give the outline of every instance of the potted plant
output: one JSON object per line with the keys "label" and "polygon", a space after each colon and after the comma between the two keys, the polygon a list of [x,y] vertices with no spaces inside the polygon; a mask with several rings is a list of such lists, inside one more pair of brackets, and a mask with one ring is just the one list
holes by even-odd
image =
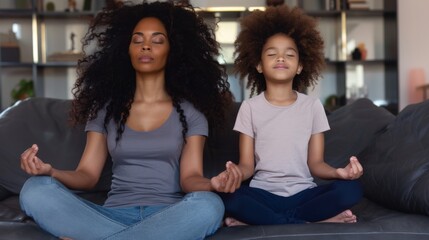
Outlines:
{"label": "potted plant", "polygon": [[11,92],[11,96],[14,101],[15,102],[19,100],[22,100],[30,97],[34,97],[34,87],[33,82],[32,80],[22,79],[21,79],[19,83],[16,86]]}

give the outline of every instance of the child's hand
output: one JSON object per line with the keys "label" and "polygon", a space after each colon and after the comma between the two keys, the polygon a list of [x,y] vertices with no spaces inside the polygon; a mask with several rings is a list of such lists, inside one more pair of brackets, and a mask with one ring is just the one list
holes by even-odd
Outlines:
{"label": "child's hand", "polygon": [[226,164],[226,170],[222,172],[218,175],[212,178],[211,181],[212,186],[215,190],[219,192],[232,193],[237,189],[240,187],[243,175],[239,167],[235,164],[230,161],[229,160]]}
{"label": "child's hand", "polygon": [[352,180],[357,179],[363,175],[363,167],[355,156],[352,156],[350,159],[350,163],[344,168],[339,168],[336,170],[341,179],[350,180]]}

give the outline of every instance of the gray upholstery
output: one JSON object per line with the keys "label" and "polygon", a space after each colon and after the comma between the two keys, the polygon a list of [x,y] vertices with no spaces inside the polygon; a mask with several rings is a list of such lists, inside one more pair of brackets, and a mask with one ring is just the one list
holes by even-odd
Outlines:
{"label": "gray upholstery", "polygon": [[366,187],[365,192],[368,198],[391,208],[409,212],[421,213],[429,216],[429,101],[418,104],[410,105],[403,109],[396,119],[388,125],[385,131],[377,135],[373,142],[361,155],[367,169],[362,181]]}
{"label": "gray upholstery", "polygon": [[[365,168],[362,180],[366,197],[352,209],[358,216],[358,224],[344,224],[322,223],[260,226],[222,227],[211,239],[331,239],[429,239],[428,192],[429,179],[427,175],[428,166],[428,129],[429,101],[405,109],[396,117],[384,109],[375,106],[368,99],[360,99],[353,103],[333,112],[328,117],[332,130],[326,133],[325,142],[326,146],[325,157],[330,164],[338,167],[345,165],[350,155],[358,155]],[[42,230],[19,209],[18,194],[23,182],[29,177],[19,169],[19,154],[33,143],[40,144],[40,157],[58,167],[68,169],[74,168],[79,161],[85,142],[82,125],[72,129],[68,123],[68,112],[71,101],[45,98],[34,98],[20,102],[0,114],[0,172],[0,239],[56,239]],[[238,162],[238,134],[231,130],[240,104],[236,102],[231,108],[224,130],[211,131],[206,143],[204,154],[204,172],[207,177],[213,176],[224,169],[227,160]],[[94,191],[77,193],[90,201],[102,204],[109,186],[110,178],[109,164],[103,172],[103,177]]]}

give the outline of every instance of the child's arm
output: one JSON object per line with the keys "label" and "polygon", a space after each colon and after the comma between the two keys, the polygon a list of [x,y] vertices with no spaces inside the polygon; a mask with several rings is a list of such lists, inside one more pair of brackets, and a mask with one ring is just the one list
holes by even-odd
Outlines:
{"label": "child's arm", "polygon": [[241,181],[244,181],[253,176],[254,172],[254,168],[255,164],[254,155],[255,150],[254,149],[254,139],[246,134],[240,133],[239,144],[240,154],[240,158],[238,167],[242,174],[242,178]]}
{"label": "child's arm", "polygon": [[348,180],[355,179],[359,178],[363,173],[363,169],[356,157],[350,157],[350,163],[344,168],[340,168],[336,169],[332,167],[325,162],[323,158],[324,152],[324,137],[323,133],[319,133],[312,135],[309,142],[308,155],[308,164],[311,174],[317,177],[324,179],[344,179]]}
{"label": "child's arm", "polygon": [[254,143],[253,138],[242,133],[240,133],[239,145],[240,153],[240,159],[238,165],[230,161],[226,162],[226,170],[221,173],[217,176],[211,179],[212,186],[214,186],[215,190],[221,192],[226,192],[231,193],[240,187],[242,181],[246,180],[252,176],[254,172]]}

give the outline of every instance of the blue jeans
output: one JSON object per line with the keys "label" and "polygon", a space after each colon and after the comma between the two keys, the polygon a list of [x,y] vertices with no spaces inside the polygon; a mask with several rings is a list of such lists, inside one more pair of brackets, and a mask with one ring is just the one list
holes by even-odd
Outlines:
{"label": "blue jeans", "polygon": [[127,207],[121,208],[109,208],[92,203],[77,196],[54,178],[45,176],[37,176],[27,179],[20,193],[20,201],[21,207],[27,215],[32,217],[39,226],[57,237],[67,237],[77,240],[86,239],[202,239],[214,233],[221,225],[224,212],[224,207],[221,200],[214,192],[195,192],[187,194],[180,202],[171,205]]}
{"label": "blue jeans", "polygon": [[248,224],[255,225],[286,224],[295,223],[318,222],[332,217],[350,208],[356,204],[361,200],[363,193],[361,186],[358,180],[347,181],[345,180],[337,180],[331,183],[304,190],[292,196],[288,197],[279,196],[262,189],[242,185],[238,190],[233,193],[219,193],[224,202],[226,214]]}

